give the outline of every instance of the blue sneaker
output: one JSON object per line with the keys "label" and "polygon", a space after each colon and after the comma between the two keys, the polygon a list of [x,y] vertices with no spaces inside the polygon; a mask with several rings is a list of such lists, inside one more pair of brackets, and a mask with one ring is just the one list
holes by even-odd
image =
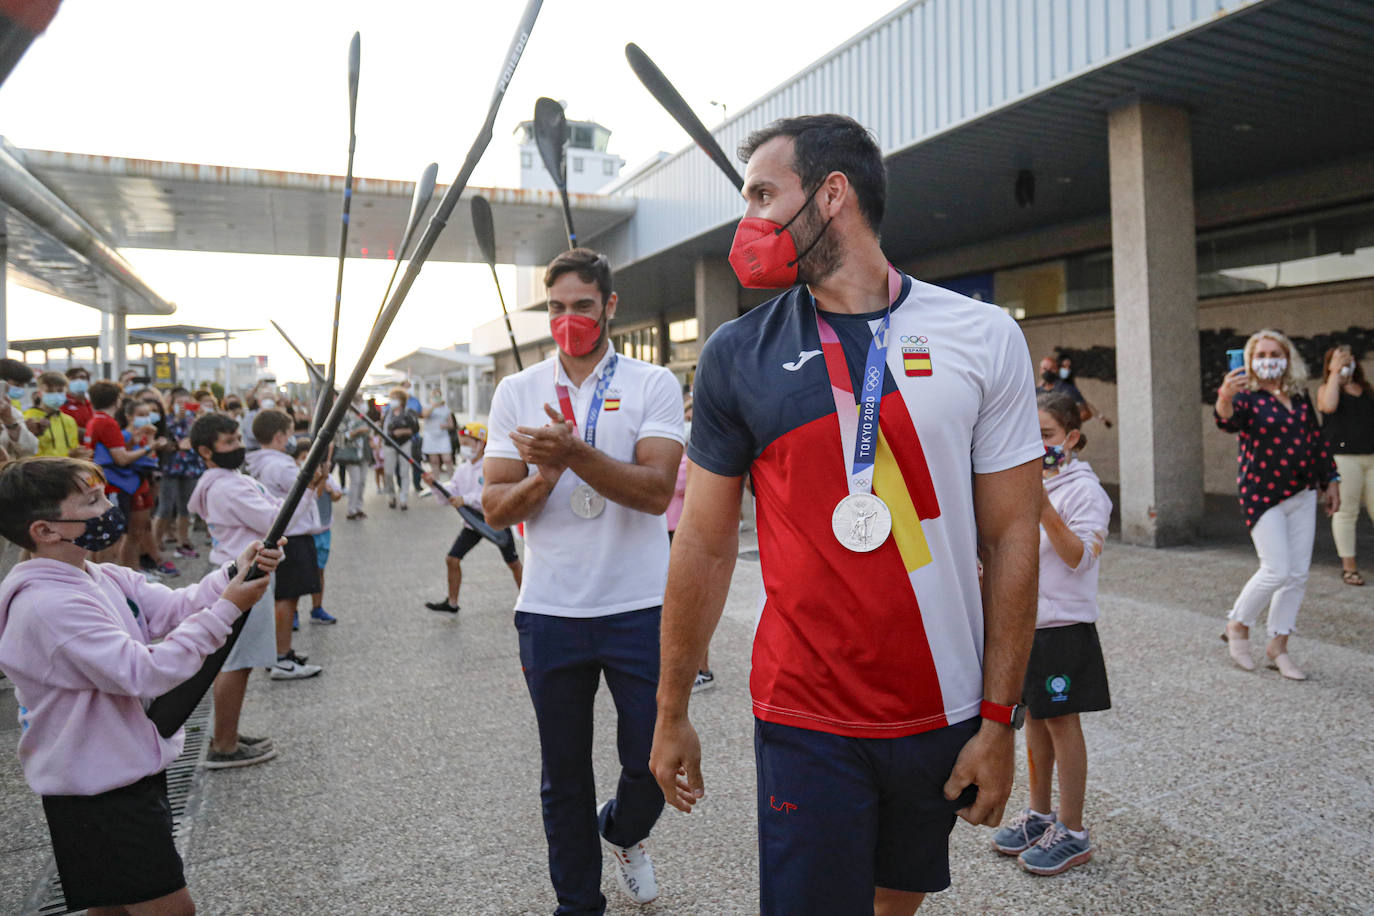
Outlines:
{"label": "blue sneaker", "polygon": [[310,615],[311,622],[315,624],[333,624],[337,623],[337,618],[327,612],[321,607],[316,607],[311,610]]}
{"label": "blue sneaker", "polygon": [[1048,828],[1055,822],[1053,817],[1037,817],[1032,815],[1030,809],[1026,808],[1016,814],[1003,826],[994,833],[992,843],[995,850],[1004,855],[1017,856],[1037,843]]}
{"label": "blue sneaker", "polygon": [[1019,856],[1019,861],[1023,870],[1036,875],[1047,876],[1059,874],[1071,868],[1088,862],[1092,856],[1092,846],[1086,830],[1082,839],[1072,836],[1064,825],[1056,820],[1050,829],[1045,830],[1039,841]]}

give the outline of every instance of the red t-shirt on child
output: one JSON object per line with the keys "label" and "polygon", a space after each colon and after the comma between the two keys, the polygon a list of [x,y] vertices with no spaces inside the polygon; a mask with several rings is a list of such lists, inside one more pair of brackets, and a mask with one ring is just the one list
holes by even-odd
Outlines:
{"label": "red t-shirt on child", "polygon": [[[115,419],[102,412],[96,412],[91,419],[86,429],[87,446],[94,449],[97,444],[103,445],[113,454],[114,449],[127,447],[123,433]],[[107,495],[118,490],[114,485],[107,483],[104,490]]]}

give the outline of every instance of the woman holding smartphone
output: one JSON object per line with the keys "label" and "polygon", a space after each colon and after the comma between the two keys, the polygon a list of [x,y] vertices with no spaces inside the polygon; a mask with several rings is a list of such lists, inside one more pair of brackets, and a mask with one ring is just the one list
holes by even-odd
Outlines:
{"label": "woman holding smartphone", "polygon": [[1365,581],[1358,571],[1356,560],[1356,525],[1362,501],[1369,516],[1374,520],[1374,394],[1348,344],[1327,350],[1324,359],[1324,379],[1317,395],[1317,405],[1324,417],[1322,430],[1328,449],[1332,452],[1340,478],[1340,509],[1332,516],[1332,533],[1342,564],[1342,578],[1346,585],[1363,586]]}
{"label": "woman holding smartphone", "polygon": [[1317,493],[1321,490],[1329,516],[1340,507],[1339,477],[1321,435],[1313,405],[1306,393],[1307,367],[1287,337],[1273,329],[1253,333],[1244,347],[1244,365],[1226,374],[1213,409],[1218,427],[1239,436],[1238,488],[1242,512],[1261,564],[1236,599],[1222,637],[1234,662],[1245,671],[1255,668],[1249,645],[1249,630],[1268,607],[1266,658],[1286,679],[1305,680],[1306,676],[1291,660],[1286,649],[1305,593],[1315,533]]}

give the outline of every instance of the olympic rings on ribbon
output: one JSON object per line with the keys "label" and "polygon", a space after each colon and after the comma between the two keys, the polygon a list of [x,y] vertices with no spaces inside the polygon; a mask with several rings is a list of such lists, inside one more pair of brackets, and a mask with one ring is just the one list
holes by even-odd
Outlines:
{"label": "olympic rings on ribbon", "polygon": [[901,343],[908,344],[920,344],[922,345],[928,343],[928,338],[924,336],[914,335],[904,335],[899,338]]}

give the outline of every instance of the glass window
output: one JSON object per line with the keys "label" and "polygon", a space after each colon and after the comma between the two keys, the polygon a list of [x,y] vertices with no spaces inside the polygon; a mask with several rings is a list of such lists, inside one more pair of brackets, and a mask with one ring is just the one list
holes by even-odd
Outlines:
{"label": "glass window", "polygon": [[532,154],[527,151],[521,151],[521,167],[524,169],[532,168],[533,162]]}
{"label": "glass window", "polygon": [[[1364,203],[1313,214],[1284,218],[1199,233],[1197,241],[1198,295],[1200,299],[1232,294],[1374,277],[1374,204]],[[1042,315],[1104,310],[1114,308],[1113,271],[1109,248],[1053,260],[949,278],[938,284],[974,298],[983,299],[990,290],[992,300],[1019,320]]]}
{"label": "glass window", "polygon": [[602,162],[603,172],[604,176],[611,176],[615,174],[614,164],[613,160],[607,159]]}
{"label": "glass window", "polygon": [[659,333],[656,324],[613,335],[613,341],[618,352],[630,357],[657,364],[659,352]]}
{"label": "glass window", "polygon": [[577,156],[572,157],[573,169],[574,173],[580,173],[584,171],[584,157]]}
{"label": "glass window", "polygon": [[697,318],[692,318],[669,323],[669,338],[671,342],[678,343],[696,340],[699,335]]}
{"label": "glass window", "polygon": [[1374,205],[1365,204],[1335,211],[1210,232],[1198,238],[1199,297],[1314,284],[1374,276]]}

